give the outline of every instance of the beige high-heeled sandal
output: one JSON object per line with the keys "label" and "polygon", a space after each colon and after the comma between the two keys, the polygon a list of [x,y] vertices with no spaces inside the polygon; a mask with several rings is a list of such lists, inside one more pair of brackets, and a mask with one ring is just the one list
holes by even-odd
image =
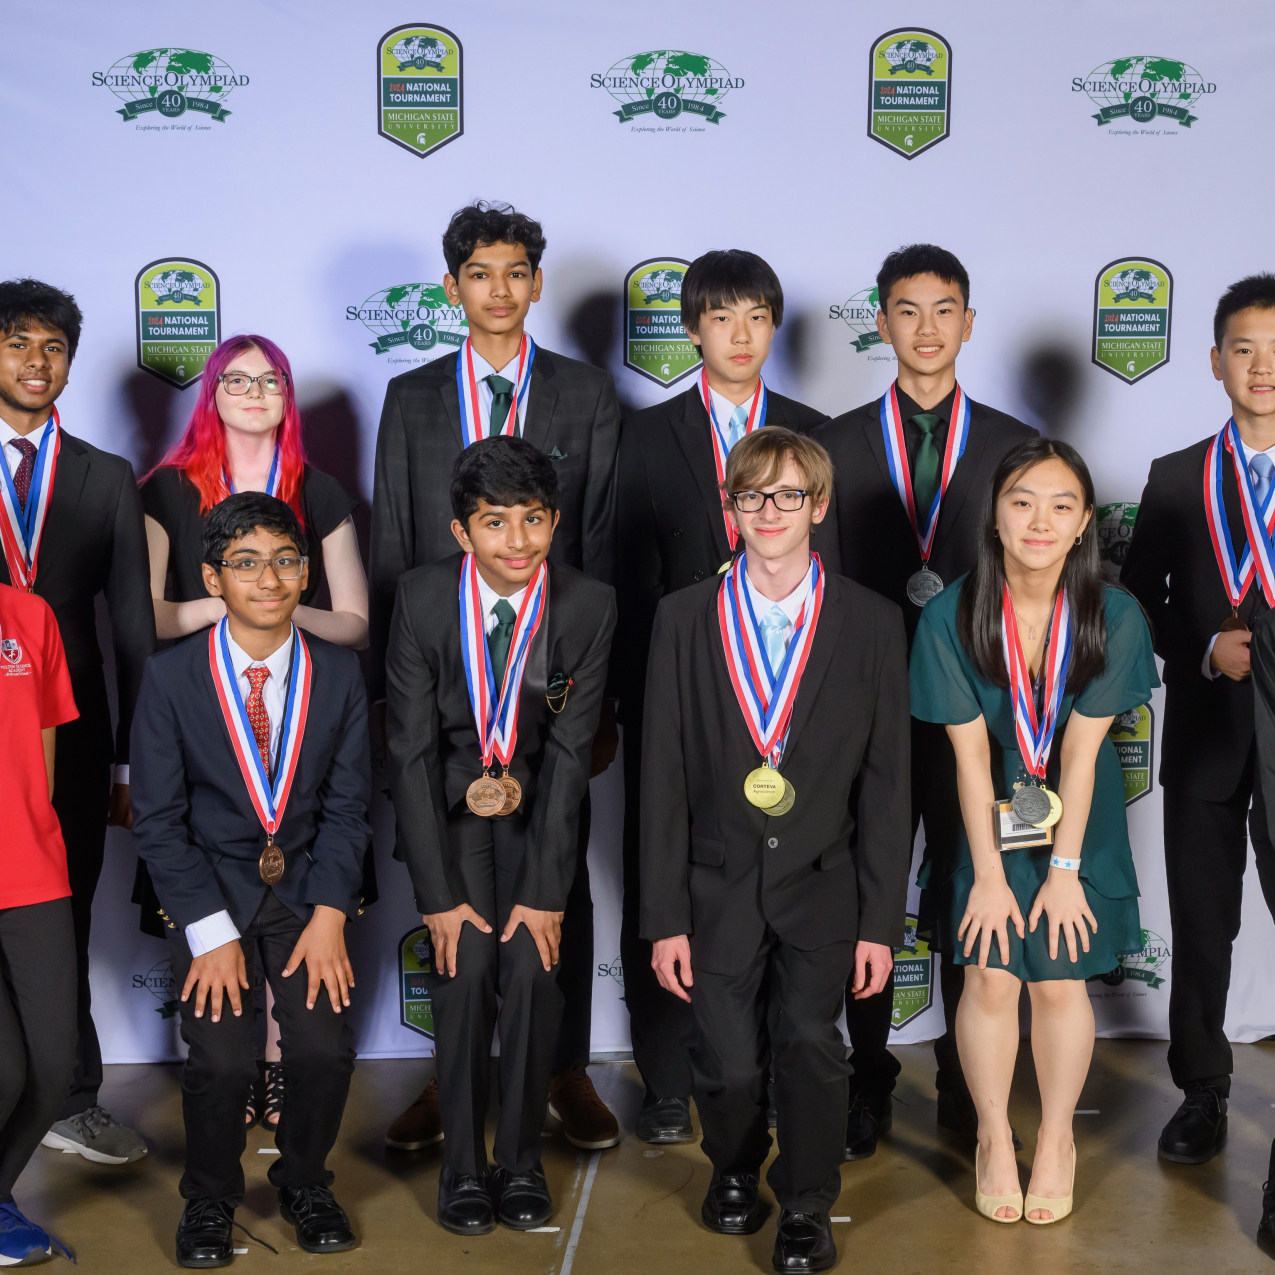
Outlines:
{"label": "beige high-heeled sandal", "polygon": [[[1071,1190],[1066,1197],[1058,1198],[1040,1197],[1028,1192],[1025,1197],[1024,1220],[1034,1225],[1045,1225],[1052,1224],[1069,1215],[1073,1208],[1076,1161],[1076,1149],[1073,1141],[1072,1152],[1072,1173]],[[1042,1210],[1051,1212],[1053,1216],[1046,1218],[1031,1218],[1030,1213],[1034,1210]]]}
{"label": "beige high-heeled sandal", "polygon": [[[978,1185],[980,1148],[976,1146],[975,1165],[976,1178],[975,1191],[975,1201],[977,1210],[984,1216],[997,1223],[1015,1223],[1024,1216],[1024,1197],[1021,1191],[1011,1195],[989,1196],[982,1193]],[[997,1216],[997,1210],[1004,1207],[1017,1209],[1015,1216],[1011,1217]]]}

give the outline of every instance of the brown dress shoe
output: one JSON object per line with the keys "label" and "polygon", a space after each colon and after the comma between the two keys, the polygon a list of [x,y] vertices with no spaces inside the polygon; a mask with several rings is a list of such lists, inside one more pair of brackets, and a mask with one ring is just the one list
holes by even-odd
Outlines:
{"label": "brown dress shoe", "polygon": [[613,1147],[619,1143],[622,1135],[614,1115],[598,1096],[591,1079],[583,1065],[577,1064],[550,1079],[548,1112],[562,1123],[564,1135],[571,1144],[579,1148],[589,1150]]}
{"label": "brown dress shoe", "polygon": [[433,1078],[411,1105],[393,1121],[386,1134],[386,1145],[393,1149],[413,1151],[441,1142],[444,1136],[441,1124],[437,1080]]}

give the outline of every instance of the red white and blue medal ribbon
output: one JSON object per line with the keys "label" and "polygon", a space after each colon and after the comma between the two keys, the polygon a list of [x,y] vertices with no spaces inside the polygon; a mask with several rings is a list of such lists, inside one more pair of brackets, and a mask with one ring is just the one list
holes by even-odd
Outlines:
{"label": "red white and blue medal ribbon", "polygon": [[808,577],[808,588],[781,666],[772,670],[757,624],[745,578],[747,553],[737,556],[721,582],[718,599],[719,623],[727,667],[746,723],[758,752],[777,769],[782,759],[794,705],[815,634],[824,593],[824,573],[819,555],[811,553],[812,567]]}
{"label": "red white and blue medal ribbon", "polygon": [[491,767],[494,758],[507,769],[516,747],[519,702],[524,671],[532,641],[545,614],[547,566],[543,561],[526,588],[516,620],[502,687],[496,688],[486,636],[477,568],[472,554],[466,554],[461,568],[459,597],[462,653],[469,696],[481,749],[484,773]]}
{"label": "red white and blue medal ribbon", "polygon": [[929,510],[917,511],[903,425],[897,397],[897,382],[881,398],[879,409],[890,476],[905,507],[917,538],[923,564],[928,564],[942,503],[953,474],[967,444],[970,425],[970,403],[958,384],[955,388],[939,487]]}
{"label": "red white and blue medal ribbon", "polygon": [[[273,454],[265,491],[268,495],[278,498],[281,479],[280,450],[276,444]],[[228,494],[236,494],[236,489],[229,471],[223,467],[223,482]]]}
{"label": "red white and blue medal ribbon", "polygon": [[1055,601],[1045,658],[1045,680],[1042,711],[1038,719],[1030,670],[1023,653],[1011,592],[1006,582],[1003,592],[1002,637],[1010,685],[1019,750],[1027,771],[1043,784],[1060,707],[1065,691],[1066,676],[1072,652],[1071,616],[1065,589],[1060,589]]}
{"label": "red white and blue medal ribbon", "polygon": [[[726,422],[725,429],[717,419],[713,406],[706,366],[701,372],[700,385],[703,402],[711,424],[711,434],[715,464],[719,487],[725,482],[727,458],[730,450],[730,421]],[[744,431],[745,435],[765,426],[767,410],[767,392],[763,380],[759,377]],[[728,513],[723,508],[723,515],[729,547],[733,554],[740,534]]]}
{"label": "red white and blue medal ribbon", "polygon": [[60,449],[60,420],[55,406],[38,448],[25,509],[20,505],[15,483],[6,458],[0,458],[0,473],[3,477],[0,498],[4,507],[4,516],[0,524],[0,532],[12,586],[28,592],[34,588],[41,540],[53,488]]}
{"label": "red white and blue medal ribbon", "polygon": [[[1233,612],[1237,611],[1256,573],[1268,604],[1275,608],[1275,547],[1271,535],[1275,528],[1275,484],[1268,490],[1264,505],[1258,506],[1237,425],[1232,417],[1211,442],[1206,456],[1204,486],[1205,509],[1216,558]],[[1238,486],[1247,542],[1240,558],[1236,559],[1223,498],[1224,450],[1230,453]]]}
{"label": "red white and blue medal ribbon", "polygon": [[[462,440],[465,448],[489,436],[490,430],[489,414],[482,411],[478,379],[475,375],[471,340],[467,336],[461,346],[457,359],[456,372],[461,418]],[[524,332],[520,349],[517,373],[509,415],[498,433],[506,435],[521,435],[518,426],[519,410],[527,396],[536,349],[534,341]]]}
{"label": "red white and blue medal ribbon", "polygon": [[271,777],[263,763],[232,662],[228,644],[228,619],[224,618],[209,632],[209,655],[213,681],[234,752],[256,813],[266,832],[272,838],[281,823],[295,775],[310,702],[312,675],[312,661],[302,633],[293,625],[294,650],[285,698],[277,764]]}

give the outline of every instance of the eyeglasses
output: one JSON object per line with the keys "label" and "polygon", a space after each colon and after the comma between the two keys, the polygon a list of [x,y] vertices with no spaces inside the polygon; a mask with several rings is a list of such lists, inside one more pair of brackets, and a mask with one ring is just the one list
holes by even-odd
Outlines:
{"label": "eyeglasses", "polygon": [[264,395],[280,395],[283,391],[283,385],[287,378],[282,374],[271,371],[254,377],[241,373],[232,373],[222,374],[217,378],[228,395],[239,396],[247,394],[254,383],[258,383]]}
{"label": "eyeglasses", "polygon": [[222,559],[220,566],[231,570],[239,582],[254,582],[262,578],[268,565],[280,581],[300,578],[309,558],[302,556],[284,555],[272,559],[244,558],[231,561]]}
{"label": "eyeglasses", "polygon": [[756,513],[764,508],[766,501],[772,501],[776,509],[783,512],[794,512],[801,509],[808,494],[806,491],[789,489],[775,492],[741,491],[729,493],[729,498],[737,511],[745,513]]}

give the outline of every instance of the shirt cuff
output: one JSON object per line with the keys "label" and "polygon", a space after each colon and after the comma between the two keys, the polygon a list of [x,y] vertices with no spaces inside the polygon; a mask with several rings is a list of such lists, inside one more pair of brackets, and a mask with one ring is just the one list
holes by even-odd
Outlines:
{"label": "shirt cuff", "polygon": [[1215,644],[1220,634],[1215,634],[1210,641],[1203,658],[1201,669],[1202,675],[1210,681],[1214,680],[1222,674],[1215,670],[1211,667],[1211,655]]}
{"label": "shirt cuff", "polygon": [[113,786],[118,784],[127,786],[131,783],[129,778],[130,770],[129,764],[116,764],[112,766],[111,782]]}
{"label": "shirt cuff", "polygon": [[193,957],[199,957],[216,948],[241,937],[227,910],[224,909],[185,926],[185,933],[189,948]]}

